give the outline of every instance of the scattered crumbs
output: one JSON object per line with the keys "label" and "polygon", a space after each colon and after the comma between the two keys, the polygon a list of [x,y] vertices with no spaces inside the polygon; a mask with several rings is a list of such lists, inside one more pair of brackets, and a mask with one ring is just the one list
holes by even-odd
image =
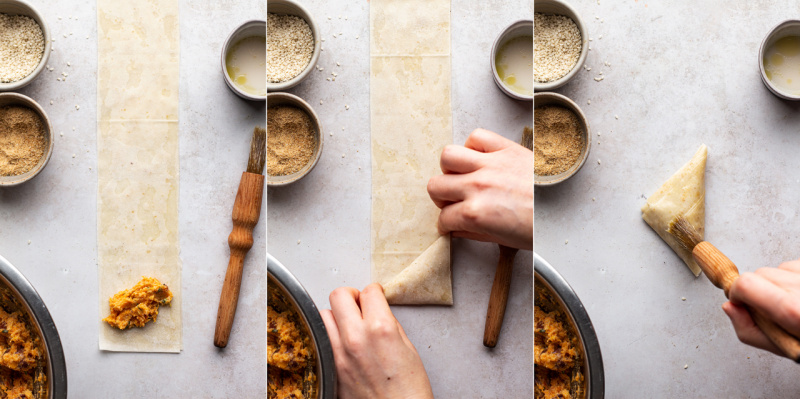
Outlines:
{"label": "scattered crumbs", "polygon": [[593,202],[597,200],[596,199],[595,197],[592,197],[592,200]]}
{"label": "scattered crumbs", "polygon": [[67,66],[70,67],[71,67],[71,63],[69,62],[67,62]]}
{"label": "scattered crumbs", "polygon": [[68,35],[67,34],[63,34],[63,37],[66,38],[67,38]]}
{"label": "scattered crumbs", "polygon": [[58,16],[58,19],[60,20],[63,18],[60,16]]}
{"label": "scattered crumbs", "polygon": [[325,49],[321,47],[321,51],[324,51]]}
{"label": "scattered crumbs", "polygon": [[684,367],[684,369],[688,369],[688,364],[685,364]]}
{"label": "scattered crumbs", "polygon": [[591,100],[589,100],[591,99],[587,100],[587,104],[590,105],[591,104]]}
{"label": "scattered crumbs", "polygon": [[566,242],[563,244],[567,245],[568,243],[568,239],[564,241]]}
{"label": "scattered crumbs", "polygon": [[319,102],[321,106],[323,104],[323,100],[321,100]]}
{"label": "scattered crumbs", "polygon": [[346,16],[343,18],[346,20],[348,20],[348,17]]}
{"label": "scattered crumbs", "polygon": [[604,80],[604,76],[600,75],[596,77],[593,79],[597,82],[601,82],[600,81]]}
{"label": "scattered crumbs", "polygon": [[339,36],[342,36],[343,34],[343,32],[341,32],[340,31]]}
{"label": "scattered crumbs", "polygon": [[588,49],[590,52],[592,49],[590,45]]}
{"label": "scattered crumbs", "polygon": [[52,100],[49,102],[51,106],[52,104],[53,106],[53,101]]}
{"label": "scattered crumbs", "polygon": [[346,130],[345,129],[345,127],[342,127],[342,131]]}
{"label": "scattered crumbs", "polygon": [[598,131],[597,134],[599,136],[601,136],[601,132]]}
{"label": "scattered crumbs", "polygon": [[749,355],[748,357],[747,355],[747,359],[750,359]]}
{"label": "scattered crumbs", "polygon": [[333,136],[333,132],[330,132],[330,136]]}
{"label": "scattered crumbs", "polygon": [[31,244],[31,240],[28,240],[27,243],[29,246]]}
{"label": "scattered crumbs", "polygon": [[336,62],[337,67],[338,66],[340,66],[342,65],[338,62]]}
{"label": "scattered crumbs", "polygon": [[324,70],[324,68],[323,67],[319,67],[319,70],[320,72]]}
{"label": "scattered crumbs", "polygon": [[61,81],[62,79],[61,78],[57,78],[57,81]]}
{"label": "scattered crumbs", "polygon": [[615,115],[615,119],[619,119],[618,115]]}
{"label": "scattered crumbs", "polygon": [[357,36],[354,38],[359,39],[359,35],[355,35]]}
{"label": "scattered crumbs", "polygon": [[60,135],[62,138],[64,136],[63,132],[61,132]]}
{"label": "scattered crumbs", "polygon": [[336,78],[335,77],[331,79],[331,81],[335,81]]}
{"label": "scattered crumbs", "polygon": [[329,16],[326,18],[329,20],[331,20],[331,17]]}
{"label": "scattered crumbs", "polygon": [[600,17],[596,15],[595,18],[599,20],[600,18]]}
{"label": "scattered crumbs", "polygon": [[599,22],[604,23],[604,19],[600,19],[602,20]]}
{"label": "scattered crumbs", "polygon": [[349,105],[345,105],[345,109],[348,110],[349,110]]}
{"label": "scattered crumbs", "polygon": [[77,129],[74,127],[72,127],[72,130],[74,131]]}
{"label": "scattered crumbs", "polygon": [[599,165],[601,164],[601,160],[599,158],[597,161],[598,166]]}
{"label": "scattered crumbs", "polygon": [[326,78],[327,81],[331,81],[331,78]]}
{"label": "scattered crumbs", "polygon": [[343,152],[342,157],[343,158],[345,158],[345,154]]}
{"label": "scattered crumbs", "polygon": [[331,37],[336,38],[336,34],[335,33],[331,35],[333,36]]}
{"label": "scattered crumbs", "polygon": [[76,110],[79,110],[81,108],[79,107],[81,106],[77,105],[75,106]]}
{"label": "scattered crumbs", "polygon": [[590,37],[589,40],[590,42],[593,41],[593,38]]}
{"label": "scattered crumbs", "polygon": [[298,239],[297,241],[297,245],[299,245],[301,242],[302,241]]}
{"label": "scattered crumbs", "polygon": [[73,153],[72,158],[76,158],[76,154],[74,154]]}
{"label": "scattered crumbs", "polygon": [[321,38],[321,41],[324,42],[325,42],[325,38]]}
{"label": "scattered crumbs", "polygon": [[590,67],[589,67],[585,70],[590,71],[593,69]]}
{"label": "scattered crumbs", "polygon": [[598,39],[602,39],[603,37],[602,33],[601,35],[599,35]]}
{"label": "scattered crumbs", "polygon": [[686,301],[686,298],[684,297],[681,298],[682,301]]}

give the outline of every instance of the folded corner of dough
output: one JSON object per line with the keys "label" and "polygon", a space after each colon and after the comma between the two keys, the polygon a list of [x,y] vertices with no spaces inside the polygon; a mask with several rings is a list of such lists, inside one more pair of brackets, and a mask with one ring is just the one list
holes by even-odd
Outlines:
{"label": "folded corner of dough", "polygon": [[449,234],[440,237],[408,266],[384,286],[384,291],[389,304],[416,305],[453,305],[452,285],[450,269],[451,265],[450,248],[451,242]]}
{"label": "folded corner of dough", "polygon": [[643,218],[686,264],[695,276],[699,276],[701,270],[694,260],[691,253],[682,247],[674,237],[667,232],[670,224],[676,217],[683,216],[697,231],[702,238],[704,234],[705,194],[704,180],[707,155],[707,148],[703,143],[692,159],[665,182],[658,191],[648,198],[647,202],[641,209]]}

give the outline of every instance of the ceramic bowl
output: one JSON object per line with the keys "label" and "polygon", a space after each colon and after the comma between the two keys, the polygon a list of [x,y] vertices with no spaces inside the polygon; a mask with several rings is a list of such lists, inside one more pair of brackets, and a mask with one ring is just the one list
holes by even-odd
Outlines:
{"label": "ceramic bowl", "polygon": [[794,19],[784,21],[776,26],[766,35],[761,44],[758,55],[758,63],[761,79],[765,86],[776,96],[783,99],[796,101],[800,99],[800,93],[789,93],[782,89],[775,86],[771,80],[767,77],[764,65],[764,55],[767,49],[776,41],[787,36],[800,36],[800,20]]}
{"label": "ceramic bowl", "polygon": [[570,18],[574,21],[580,32],[582,42],[581,53],[578,60],[572,70],[562,77],[556,80],[546,83],[542,83],[534,81],[534,92],[554,90],[568,83],[584,65],[589,49],[588,32],[587,27],[575,9],[570,6],[567,2],[559,0],[534,0],[534,9],[535,13],[553,14],[566,16]]}
{"label": "ceramic bowl", "polygon": [[279,295],[287,300],[285,304],[295,309],[302,318],[302,322],[311,336],[317,356],[317,363],[314,367],[314,371],[317,377],[317,386],[309,389],[314,391],[309,399],[334,399],[336,395],[336,369],[333,356],[333,352],[329,336],[319,311],[308,293],[292,273],[283,265],[268,253],[268,291],[276,290]]}
{"label": "ceramic bowl", "polygon": [[45,167],[48,163],[51,157],[53,149],[53,130],[49,119],[43,108],[34,100],[24,95],[16,93],[0,93],[0,108],[7,106],[25,106],[35,111],[40,117],[43,124],[46,141],[46,150],[39,162],[29,171],[20,175],[12,176],[0,176],[0,187],[19,185],[32,179],[38,175]]}
{"label": "ceramic bowl", "polygon": [[[289,175],[279,176],[272,176],[267,173],[267,182],[268,186],[281,186],[290,184],[300,180],[312,171],[320,159],[323,147],[323,137],[321,124],[317,115],[308,103],[302,99],[292,94],[286,93],[268,93],[267,98],[267,114],[271,107],[282,105],[294,106],[305,111],[308,115],[314,128],[316,144],[312,157],[308,163],[298,171]],[[267,134],[269,137],[269,130]]]}
{"label": "ceramic bowl", "polygon": [[223,46],[221,54],[221,63],[222,71],[226,84],[235,94],[247,100],[254,101],[265,101],[266,95],[261,96],[246,92],[233,82],[227,71],[227,55],[231,48],[239,41],[247,37],[260,36],[266,37],[266,21],[262,20],[251,20],[245,22],[235,29],[227,38]]}
{"label": "ceramic bowl", "polygon": [[43,16],[30,4],[26,1],[20,0],[0,0],[0,13],[11,15],[23,15],[32,18],[41,28],[43,34],[44,44],[44,51],[42,57],[37,66],[32,72],[22,79],[14,82],[4,83],[0,83],[0,92],[5,91],[16,91],[30,84],[46,67],[51,52],[52,42],[49,29]]}
{"label": "ceramic bowl", "polygon": [[285,91],[297,85],[310,74],[316,65],[318,60],[321,49],[321,44],[319,30],[311,14],[298,2],[291,0],[271,0],[267,2],[268,13],[283,15],[291,15],[299,17],[306,21],[311,30],[314,42],[314,48],[311,60],[304,70],[299,74],[293,78],[287,81],[276,83],[267,82],[267,92]]}
{"label": "ceramic bowl", "polygon": [[603,399],[605,391],[604,369],[601,350],[595,330],[584,305],[572,288],[556,269],[537,254],[534,254],[534,265],[535,290],[545,290],[565,313],[582,346],[584,357],[582,368],[585,384],[585,398],[598,399]]}
{"label": "ceramic bowl", "polygon": [[[506,27],[495,40],[492,47],[490,61],[493,77],[496,84],[506,95],[517,100],[531,101],[534,96],[520,93],[512,90],[503,83],[497,71],[496,62],[497,53],[500,47],[508,41],[521,36],[533,36],[533,20],[519,20]],[[531,70],[531,74],[534,72]]]}
{"label": "ceramic bowl", "polygon": [[538,186],[548,186],[557,184],[565,181],[576,174],[584,165],[589,155],[591,148],[591,139],[589,127],[586,117],[576,103],[565,96],[557,93],[548,92],[544,93],[535,93],[533,101],[535,116],[536,108],[549,105],[560,106],[568,109],[575,113],[581,125],[583,131],[584,147],[581,152],[579,160],[567,170],[559,174],[547,176],[541,176],[534,174],[534,184]]}
{"label": "ceramic bowl", "polygon": [[38,334],[44,346],[45,366],[43,371],[46,378],[46,382],[43,387],[46,394],[41,399],[67,399],[67,372],[64,353],[58,332],[50,313],[39,295],[30,282],[9,262],[0,255],[0,285],[8,287],[16,301],[23,306],[30,317],[34,333]]}

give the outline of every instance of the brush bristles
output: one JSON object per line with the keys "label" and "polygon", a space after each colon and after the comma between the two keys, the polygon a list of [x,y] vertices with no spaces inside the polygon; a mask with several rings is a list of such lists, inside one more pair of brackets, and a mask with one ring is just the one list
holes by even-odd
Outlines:
{"label": "brush bristles", "polygon": [[667,231],[670,234],[674,237],[683,248],[690,252],[692,252],[696,245],[703,241],[703,239],[693,226],[682,216],[679,216],[671,222]]}
{"label": "brush bristles", "polygon": [[266,158],[266,129],[257,126],[254,130],[251,142],[251,146],[248,164],[247,173],[263,174]]}
{"label": "brush bristles", "polygon": [[529,127],[526,126],[524,129],[521,141],[521,145],[530,150],[533,150],[533,130]]}

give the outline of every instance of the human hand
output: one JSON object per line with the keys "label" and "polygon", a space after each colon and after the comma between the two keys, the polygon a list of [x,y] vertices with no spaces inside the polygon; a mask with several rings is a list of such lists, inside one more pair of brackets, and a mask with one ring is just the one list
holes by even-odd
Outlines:
{"label": "human hand", "polygon": [[407,337],[402,327],[393,315],[385,298],[381,285],[374,283],[367,286],[362,292],[350,287],[337,288],[330,295],[331,310],[322,310],[321,314],[331,340],[338,379],[338,397],[344,399],[433,399],[430,383],[421,360],[416,350]]}
{"label": "human hand", "polygon": [[496,242],[509,247],[532,250],[533,244],[533,152],[495,133],[482,129],[475,129],[468,138],[464,146],[448,145],[441,154],[440,163],[443,174],[435,176],[429,180],[427,188],[431,198],[441,211],[438,221],[438,228],[440,233],[482,241]]}
{"label": "human hand", "polygon": [[775,346],[754,322],[747,308],[759,311],[768,319],[780,326],[793,336],[800,338],[800,260],[782,263],[778,268],[761,268],[752,273],[744,273],[733,283],[729,292],[730,301],[723,304],[723,309],[730,319],[741,342],[783,356],[783,352]]}

